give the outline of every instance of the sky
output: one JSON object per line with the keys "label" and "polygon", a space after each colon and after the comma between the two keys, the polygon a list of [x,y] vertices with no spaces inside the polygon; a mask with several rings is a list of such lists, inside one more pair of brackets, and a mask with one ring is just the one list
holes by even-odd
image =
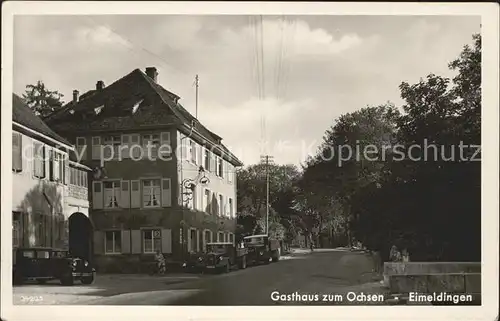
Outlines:
{"label": "sky", "polygon": [[16,16],[14,20],[14,92],[21,95],[27,85],[42,80],[48,88],[64,94],[63,101],[70,100],[74,89],[84,92],[94,88],[98,79],[108,85],[137,68],[156,67],[159,73],[158,82],[165,88],[181,96],[180,103],[194,115],[196,111],[195,76],[199,74],[198,119],[211,130],[221,136],[225,145],[247,165],[257,163],[263,154],[273,155],[275,163],[299,164],[316,151],[325,132],[340,115],[369,106],[375,106],[391,102],[399,107],[403,104],[398,87],[402,81],[413,83],[431,73],[448,77],[453,76],[447,64],[459,55],[464,45],[472,43],[472,34],[480,32],[480,17],[456,16],[264,16],[261,21],[259,16],[104,15],[100,16]]}

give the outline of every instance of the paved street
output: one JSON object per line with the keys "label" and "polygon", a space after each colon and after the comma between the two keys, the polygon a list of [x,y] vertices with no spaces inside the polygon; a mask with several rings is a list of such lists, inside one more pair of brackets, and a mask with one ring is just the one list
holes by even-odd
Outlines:
{"label": "paved street", "polygon": [[[292,257],[285,257],[280,262],[234,271],[228,274],[210,275],[181,274],[156,277],[137,275],[100,275],[94,284],[90,286],[77,285],[72,287],[60,286],[57,281],[46,285],[25,285],[14,288],[14,304],[62,304],[75,305],[86,304],[109,305],[245,305],[302,304],[370,304],[374,302],[346,301],[346,293],[350,291],[357,293],[379,293],[383,291],[379,283],[373,277],[371,260],[364,253],[353,253],[343,250],[318,250],[311,254],[307,251],[295,253]],[[303,297],[298,299],[273,301],[270,294],[276,291],[283,295],[301,294],[318,295],[317,300],[310,296],[306,301]]]}

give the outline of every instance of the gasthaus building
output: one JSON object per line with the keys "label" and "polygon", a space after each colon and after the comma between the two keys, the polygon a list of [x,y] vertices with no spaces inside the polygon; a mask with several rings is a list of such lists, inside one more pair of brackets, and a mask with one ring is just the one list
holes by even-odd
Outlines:
{"label": "gasthaus building", "polygon": [[50,247],[69,251],[75,255],[91,259],[92,224],[89,218],[88,182],[87,177],[91,169],[75,161],[74,147],[65,139],[52,130],[29,108],[21,97],[13,94],[12,107],[12,222],[12,240],[13,250],[17,248]]}
{"label": "gasthaus building", "polygon": [[179,103],[179,97],[165,89],[158,82],[158,71],[151,66],[144,71],[137,69],[106,87],[103,81],[97,81],[95,88],[81,95],[75,89],[72,100],[64,108],[45,119],[49,126],[66,139],[75,144],[76,154],[80,156],[80,162],[94,170],[89,177],[90,215],[94,225],[93,240],[94,261],[98,270],[140,272],[153,258],[156,251],[160,250],[169,260],[182,261],[188,254],[202,251],[208,242],[217,241],[233,242],[236,224],[236,168],[243,165],[222,143],[222,138],[206,128]]}

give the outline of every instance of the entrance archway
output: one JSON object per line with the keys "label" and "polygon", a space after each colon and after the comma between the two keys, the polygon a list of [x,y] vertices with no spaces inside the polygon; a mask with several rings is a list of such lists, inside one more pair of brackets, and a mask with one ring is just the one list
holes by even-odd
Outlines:
{"label": "entrance archway", "polygon": [[93,227],[91,222],[89,218],[84,214],[80,212],[74,212],[69,218],[68,224],[69,234],[69,250],[71,255],[79,257],[91,262],[92,247],[92,243]]}

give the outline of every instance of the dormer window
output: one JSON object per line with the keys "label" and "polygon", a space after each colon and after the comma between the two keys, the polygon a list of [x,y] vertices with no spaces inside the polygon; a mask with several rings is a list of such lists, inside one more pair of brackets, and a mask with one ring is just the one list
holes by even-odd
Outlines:
{"label": "dormer window", "polygon": [[100,114],[104,106],[103,104],[102,106],[95,108],[94,109],[96,115]]}
{"label": "dormer window", "polygon": [[137,102],[132,108],[132,114],[135,114],[138,109],[138,108],[143,101],[144,100],[141,100]]}

